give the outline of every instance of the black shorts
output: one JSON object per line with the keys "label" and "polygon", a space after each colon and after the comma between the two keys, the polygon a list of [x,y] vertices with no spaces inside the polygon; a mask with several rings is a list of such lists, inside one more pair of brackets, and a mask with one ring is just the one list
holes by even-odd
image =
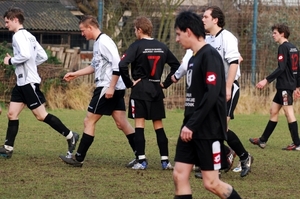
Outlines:
{"label": "black shorts", "polygon": [[218,170],[226,168],[228,166],[226,156],[226,154],[223,141],[217,140],[194,139],[189,142],[183,142],[179,136],[177,143],[175,158],[175,162],[180,162],[190,164],[194,164],[198,166],[203,170]]}
{"label": "black shorts", "polygon": [[46,102],[46,100],[43,93],[40,91],[39,84],[35,83],[31,83],[23,86],[19,86],[17,85],[13,88],[10,101],[13,102],[17,102],[26,104],[29,109],[32,110],[38,107]]}
{"label": "black shorts", "polygon": [[229,118],[234,119],[234,111],[237,105],[240,94],[240,89],[239,84],[237,80],[235,80],[232,87],[231,98],[228,102],[227,100],[227,117],[231,117]]}
{"label": "black shorts", "polygon": [[130,99],[129,104],[128,117],[133,119],[136,118],[143,118],[147,120],[160,120],[164,118],[165,118],[165,109],[163,99],[158,101],[149,101],[133,99]]}
{"label": "black shorts", "polygon": [[293,90],[277,90],[277,91],[273,99],[273,103],[274,102],[281,105],[293,105]]}
{"label": "black shorts", "polygon": [[97,87],[94,91],[93,97],[92,98],[88,107],[88,112],[101,115],[111,115],[113,111],[117,110],[126,111],[124,98],[125,92],[125,90],[115,90],[113,97],[109,99],[105,98],[105,92],[101,97],[101,92],[103,89],[103,87]]}

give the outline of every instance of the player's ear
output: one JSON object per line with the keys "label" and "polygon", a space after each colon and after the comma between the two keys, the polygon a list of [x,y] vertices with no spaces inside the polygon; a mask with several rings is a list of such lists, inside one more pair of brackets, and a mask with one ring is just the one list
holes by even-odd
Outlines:
{"label": "player's ear", "polygon": [[187,28],[186,31],[189,38],[192,34],[192,32],[190,28]]}

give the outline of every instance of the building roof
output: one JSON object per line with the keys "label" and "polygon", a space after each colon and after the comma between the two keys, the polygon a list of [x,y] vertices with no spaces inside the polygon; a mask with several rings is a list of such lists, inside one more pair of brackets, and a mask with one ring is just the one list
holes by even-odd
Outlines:
{"label": "building roof", "polygon": [[[4,14],[8,8],[13,7],[18,7],[23,9],[25,17],[24,26],[27,30],[33,30],[37,31],[39,30],[58,31],[62,31],[79,32],[78,23],[79,19],[70,12],[65,6],[61,4],[60,0],[25,0],[27,1],[21,0],[0,0],[0,13]],[[1,16],[0,23],[0,29],[6,29],[3,18]]]}

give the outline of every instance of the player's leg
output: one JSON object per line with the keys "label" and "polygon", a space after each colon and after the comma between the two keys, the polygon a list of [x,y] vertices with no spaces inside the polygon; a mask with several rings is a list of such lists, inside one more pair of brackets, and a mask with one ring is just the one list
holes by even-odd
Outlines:
{"label": "player's leg", "polygon": [[190,142],[183,142],[179,136],[177,141],[176,148],[175,159],[175,163],[173,171],[173,179],[175,187],[175,195],[174,199],[191,199],[192,197],[192,193],[191,186],[189,181],[190,177],[190,174],[195,163],[195,156],[196,152],[195,152],[193,147],[192,146],[192,141]]}
{"label": "player's leg", "polygon": [[15,139],[17,135],[19,127],[19,121],[18,117],[20,113],[23,109],[25,105],[24,103],[18,102],[13,102],[11,101],[9,105],[8,113],[7,114],[8,120],[8,124],[5,141],[3,146],[0,147],[0,155],[6,158],[11,158],[13,152]]}
{"label": "player's leg", "polygon": [[146,104],[146,102],[142,100],[130,99],[129,107],[128,112],[128,117],[132,119],[134,119],[135,125],[135,132],[134,143],[136,150],[136,155],[138,158],[138,162],[133,165],[132,169],[138,170],[139,169],[143,170],[146,169],[148,164],[145,153],[145,144],[146,144],[144,132],[145,124],[145,119],[148,119],[148,112]]}
{"label": "player's leg", "polygon": [[156,135],[157,143],[158,145],[161,158],[161,162],[162,168],[164,170],[174,169],[169,161],[169,154],[168,143],[168,139],[164,130],[162,120],[153,120],[153,125]]}
{"label": "player's leg", "polygon": [[203,184],[206,189],[211,192],[220,197],[225,199],[230,198],[238,199],[241,197],[237,193],[232,187],[232,186],[220,180],[219,175],[219,171],[226,163],[226,154],[225,154],[223,141],[215,140],[195,140],[195,146],[197,147],[197,151],[198,159],[202,161],[199,161],[203,180]]}
{"label": "player's leg", "polygon": [[[112,116],[115,122],[117,127],[121,130],[122,130],[124,134],[128,140],[130,147],[131,145],[132,150],[136,156],[136,149],[134,140],[135,134],[135,132],[133,128],[127,119],[126,114],[126,112],[122,110],[115,110],[114,112],[113,110]],[[139,158],[135,157],[134,160],[130,161],[126,166],[131,168],[133,165],[137,163],[137,159]]]}
{"label": "player's leg", "polygon": [[288,146],[283,148],[283,150],[300,150],[300,143],[298,131],[298,126],[296,118],[294,113],[293,102],[293,91],[286,91],[287,103],[289,104],[281,106],[283,108],[286,118],[287,118],[288,126],[291,136],[293,142],[292,144]]}
{"label": "player's leg", "polygon": [[269,138],[273,132],[278,122],[278,118],[279,112],[282,107],[282,95],[280,91],[277,91],[273,99],[273,101],[270,110],[270,115],[269,120],[261,137],[257,138],[250,138],[249,140],[252,144],[257,145],[261,148],[264,149]]}
{"label": "player's leg", "polygon": [[66,163],[71,165],[75,167],[81,167],[86,156],[88,150],[92,143],[93,143],[95,134],[95,127],[97,122],[102,116],[103,115],[111,115],[113,111],[111,104],[110,105],[109,100],[104,97],[103,93],[101,93],[103,89],[102,87],[97,87],[94,91],[93,96],[90,102],[88,107],[88,111],[84,120],[84,130],[76,153],[73,159],[65,156],[60,155],[59,157]]}
{"label": "player's leg", "polygon": [[[245,148],[237,135],[232,130],[228,128],[227,133],[227,142],[230,147],[235,153],[239,158],[242,165],[241,177],[243,177],[247,175],[251,170],[251,165],[253,161],[253,158],[248,152]],[[237,105],[239,99],[240,93],[239,85],[237,81],[234,81],[232,89],[232,94],[231,98],[232,99],[227,102],[227,123],[229,127],[229,124],[230,120],[234,119],[234,111]],[[234,160],[234,156],[231,151],[226,153],[227,155],[227,160],[229,164],[229,169],[231,169]]]}

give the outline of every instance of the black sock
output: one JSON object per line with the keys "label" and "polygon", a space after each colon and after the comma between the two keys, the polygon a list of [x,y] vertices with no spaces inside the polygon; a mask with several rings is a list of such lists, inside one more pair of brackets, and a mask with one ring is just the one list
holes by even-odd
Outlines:
{"label": "black sock", "polygon": [[52,127],[54,129],[61,134],[66,137],[69,134],[70,130],[62,123],[60,119],[55,116],[51,114],[49,114],[45,117],[44,122],[46,123]]}
{"label": "black sock", "polygon": [[241,198],[237,192],[233,189],[231,195],[226,199],[241,199]]}
{"label": "black sock", "polygon": [[93,136],[86,134],[83,132],[82,138],[81,138],[79,146],[77,151],[75,155],[76,160],[80,162],[83,162],[85,158],[87,152],[89,148],[93,142],[94,140],[94,136]]}
{"label": "black sock", "polygon": [[300,144],[299,138],[298,129],[297,121],[290,123],[288,123],[288,125],[290,132],[293,142],[296,146],[299,146]]}
{"label": "black sock", "polygon": [[[227,142],[230,147],[234,150],[237,155],[241,158],[241,155],[244,154],[248,154],[248,153],[245,149],[243,145],[238,137],[233,131],[229,130],[227,132],[228,139]],[[248,157],[247,155],[246,158]]]}
{"label": "black sock", "polygon": [[261,137],[260,136],[260,141],[263,142],[267,142],[269,138],[273,132],[277,124],[278,123],[270,120],[269,121]]}
{"label": "black sock", "polygon": [[19,120],[10,120],[9,119],[8,124],[6,135],[6,139],[4,144],[12,147],[14,146],[15,139],[17,135],[18,131],[19,124]]}
{"label": "black sock", "polygon": [[192,195],[190,194],[186,194],[188,195],[176,195],[175,194],[174,199],[192,199]]}
{"label": "black sock", "polygon": [[[144,128],[135,128],[135,136],[134,141],[136,149],[136,154],[137,156],[144,155],[145,155],[145,144],[146,140],[145,142],[144,132]],[[144,159],[142,159],[138,161],[141,163]]]}
{"label": "black sock", "polygon": [[230,153],[230,148],[228,146],[224,145],[225,153],[228,154]]}
{"label": "black sock", "polygon": [[135,138],[135,133],[130,134],[126,135],[126,136],[131,147],[134,153],[136,154],[136,150],[134,138]]}
{"label": "black sock", "polygon": [[161,129],[155,129],[157,142],[159,149],[161,157],[162,156],[167,156],[169,155],[168,146],[168,139],[163,128],[159,128]]}

